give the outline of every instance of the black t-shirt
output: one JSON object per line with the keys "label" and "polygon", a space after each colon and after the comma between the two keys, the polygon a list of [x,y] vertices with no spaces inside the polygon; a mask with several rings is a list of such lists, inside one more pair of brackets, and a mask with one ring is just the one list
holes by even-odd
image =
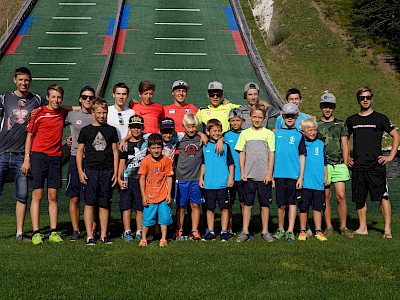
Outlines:
{"label": "black t-shirt", "polygon": [[118,135],[115,127],[105,124],[102,126],[94,126],[91,124],[82,129],[79,135],[78,144],[84,144],[84,155],[83,164],[84,168],[92,169],[97,170],[112,170],[114,167],[114,157],[112,148],[112,144],[118,142]]}
{"label": "black t-shirt", "polygon": [[125,144],[125,151],[120,153],[120,159],[125,159],[125,167],[123,173],[124,174],[123,179],[125,176],[133,178],[140,178],[137,174],[140,167],[142,161],[147,153],[147,141],[143,140],[136,142],[127,141]]}
{"label": "black t-shirt", "polygon": [[353,134],[353,154],[354,164],[353,169],[358,170],[367,170],[372,169],[379,165],[378,161],[378,157],[382,155],[381,145],[383,133],[385,132],[389,133],[395,128],[388,118],[389,117],[374,111],[369,116],[363,116],[357,114],[350,116],[346,121],[349,137]]}

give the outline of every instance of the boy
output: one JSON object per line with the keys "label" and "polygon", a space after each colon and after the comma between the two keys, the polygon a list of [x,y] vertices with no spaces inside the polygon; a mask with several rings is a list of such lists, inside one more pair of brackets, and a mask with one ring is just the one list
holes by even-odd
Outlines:
{"label": "boy", "polygon": [[80,180],[82,184],[82,194],[85,205],[84,212],[84,219],[87,235],[86,245],[93,246],[96,244],[93,233],[93,224],[95,209],[99,207],[99,216],[101,231],[100,240],[105,244],[112,244],[112,240],[107,236],[108,222],[109,218],[110,200],[112,196],[112,187],[117,183],[118,163],[118,152],[117,147],[118,137],[117,130],[112,126],[107,124],[107,119],[108,109],[107,102],[98,96],[94,101],[92,107],[92,113],[95,119],[93,123],[83,128],[79,134],[78,143],[78,147],[76,155],[77,167]]}
{"label": "boy", "polygon": [[237,242],[243,242],[250,239],[249,230],[249,226],[251,215],[251,211],[257,193],[261,211],[261,221],[262,225],[261,236],[263,240],[270,242],[274,241],[273,236],[268,232],[269,212],[269,208],[272,198],[272,189],[275,142],[274,135],[272,131],[263,127],[263,122],[266,117],[266,110],[264,106],[258,104],[252,106],[250,112],[250,116],[252,123],[252,127],[243,131],[240,136],[235,149],[240,151],[240,164],[241,178],[243,181],[244,190],[243,221],[243,228],[242,233],[237,237]]}
{"label": "boy", "polygon": [[134,240],[131,231],[131,217],[132,207],[136,212],[136,231],[135,240],[141,240],[142,229],[143,209],[142,199],[141,197],[138,171],[142,161],[147,153],[147,140],[143,139],[144,121],[143,116],[135,115],[130,117],[128,126],[132,137],[127,141],[123,151],[121,152],[118,173],[118,183],[120,187],[119,194],[119,206],[122,213],[122,218],[124,229],[123,237],[126,242],[130,242]]}
{"label": "boy", "polygon": [[[275,133],[275,150],[274,173],[274,177],[276,192],[276,200],[278,207],[278,230],[273,234],[274,239],[280,239],[285,237],[288,242],[294,241],[295,237],[293,232],[296,216],[297,204],[301,198],[300,192],[303,183],[306,151],[304,136],[296,128],[295,123],[298,117],[298,107],[293,103],[286,103],[282,109],[282,115],[285,125]],[[284,229],[285,214],[288,205],[288,229],[286,233]]]}
{"label": "boy", "polygon": [[307,153],[305,165],[303,187],[301,200],[299,203],[300,214],[299,212],[300,232],[298,239],[300,241],[304,241],[308,238],[306,230],[310,205],[312,207],[315,230],[315,237],[320,241],[328,241],[321,229],[322,221],[322,213],[325,207],[324,184],[326,184],[328,179],[325,155],[324,152],[324,145],[322,141],[316,138],[317,136],[317,124],[315,120],[311,118],[301,121],[301,127],[305,136],[305,140]]}
{"label": "boy", "polygon": [[228,209],[229,203],[227,187],[233,187],[234,181],[234,163],[229,145],[223,144],[224,151],[218,154],[215,150],[215,144],[222,135],[222,123],[216,119],[207,120],[206,131],[210,139],[208,144],[203,149],[203,160],[200,171],[199,186],[205,190],[203,190],[205,201],[207,225],[207,232],[202,241],[210,241],[215,240],[214,223],[214,211],[218,202],[221,212],[221,226],[222,228],[220,237],[222,242],[227,242],[229,239],[229,235],[227,231],[229,219],[229,214]]}
{"label": "boy", "polygon": [[326,226],[324,233],[326,237],[331,237],[334,231],[331,220],[331,191],[330,184],[334,184],[333,185],[338,203],[338,213],[340,221],[340,231],[343,236],[348,238],[352,238],[353,234],[347,227],[347,203],[345,191],[345,182],[349,180],[348,159],[349,147],[347,135],[348,133],[344,121],[337,119],[332,115],[336,107],[336,99],[333,94],[326,92],[321,96],[320,105],[322,112],[321,120],[317,120],[319,137],[324,143],[328,172],[328,184],[325,188],[325,210],[324,215]]}
{"label": "boy", "polygon": [[142,239],[138,245],[143,247],[147,245],[147,236],[148,228],[154,225],[158,222],[161,228],[161,233],[162,235],[159,244],[160,247],[164,247],[168,245],[167,237],[167,226],[173,223],[170,205],[171,200],[172,180],[173,171],[172,166],[172,162],[162,154],[163,142],[160,134],[151,134],[148,139],[148,150],[150,154],[145,157],[142,162],[138,172],[140,176],[140,189],[142,197],[142,202],[144,206],[142,228]]}
{"label": "boy", "polygon": [[50,225],[51,233],[49,239],[50,242],[62,242],[63,240],[60,234],[57,230],[58,209],[57,194],[62,185],[62,136],[65,119],[68,112],[60,106],[63,100],[64,90],[60,85],[55,84],[48,87],[46,93],[46,98],[49,102],[47,106],[43,106],[37,109],[32,116],[28,126],[25,147],[25,158],[20,170],[26,175],[30,171],[30,175],[28,181],[28,187],[32,188],[31,217],[33,230],[32,243],[36,245],[43,243],[43,235],[39,232],[40,224],[40,206],[43,196],[45,179],[47,179],[47,189],[49,208]]}

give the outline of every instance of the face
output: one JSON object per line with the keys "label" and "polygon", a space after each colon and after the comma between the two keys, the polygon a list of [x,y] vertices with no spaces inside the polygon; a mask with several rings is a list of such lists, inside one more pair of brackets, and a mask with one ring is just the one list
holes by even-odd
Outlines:
{"label": "face", "polygon": [[288,115],[283,115],[284,121],[285,121],[285,125],[290,128],[294,126],[295,124],[295,122],[298,116],[297,114],[286,114]]}
{"label": "face", "polygon": [[317,128],[315,127],[309,127],[304,131],[303,132],[306,138],[310,140],[314,140],[316,138],[317,134]]}
{"label": "face", "polygon": [[335,104],[331,103],[321,103],[320,108],[321,106],[322,113],[324,117],[324,118],[329,119],[333,114],[333,112],[335,108]]}
{"label": "face", "polygon": [[30,76],[26,74],[21,74],[14,77],[14,82],[16,85],[17,90],[22,93],[27,92],[28,92],[32,80]]}
{"label": "face", "polygon": [[256,110],[254,111],[253,111],[250,117],[252,122],[252,126],[256,128],[261,128],[262,126],[262,122],[264,121],[265,117],[263,115],[262,111]]}
{"label": "face", "polygon": [[249,105],[253,105],[257,103],[258,102],[258,98],[259,94],[257,89],[251,89],[247,91],[246,97]]}
{"label": "face", "polygon": [[56,110],[59,109],[63,99],[61,93],[57,91],[53,90],[49,90],[49,95],[46,95],[46,99],[47,99],[49,103],[47,107],[52,110]]}
{"label": "face", "polygon": [[144,127],[143,125],[139,124],[133,124],[129,125],[129,128],[130,132],[134,138],[138,138],[141,137]]}
{"label": "face", "polygon": [[174,97],[174,101],[180,104],[185,102],[185,100],[187,93],[186,89],[182,88],[177,88],[172,91],[172,96]]}
{"label": "face", "polygon": [[165,142],[169,142],[174,135],[175,134],[175,130],[173,129],[164,129],[160,131],[160,132],[162,136],[163,141]]}
{"label": "face", "polygon": [[196,135],[197,135],[197,128],[195,124],[188,124],[184,126],[185,130],[185,132],[188,136],[192,137]]}
{"label": "face", "polygon": [[207,129],[206,131],[210,138],[211,139],[215,141],[217,141],[222,135],[222,128],[219,126],[214,126],[208,131]]}
{"label": "face", "polygon": [[159,158],[161,156],[162,152],[162,146],[158,145],[151,145],[148,149],[153,158]]}
{"label": "face", "polygon": [[216,107],[218,107],[220,104],[223,93],[221,90],[211,90],[209,91],[208,92],[208,97],[210,100],[210,102],[211,106]]}
{"label": "face", "polygon": [[113,93],[113,97],[115,101],[115,104],[122,107],[126,105],[125,104],[127,100],[129,95],[127,89],[125,88],[116,88],[115,92]]}
{"label": "face", "polygon": [[92,101],[94,100],[95,96],[93,92],[89,91],[85,91],[80,95],[79,102],[81,104],[82,108],[86,109],[88,111],[90,110],[92,105]]}
{"label": "face", "polygon": [[106,123],[107,121],[108,109],[106,108],[99,107],[95,107],[95,108],[92,113],[95,119],[98,123],[102,125]]}
{"label": "face", "polygon": [[229,119],[230,126],[232,130],[236,131],[240,130],[243,122],[243,119],[239,117],[233,117]]}
{"label": "face", "polygon": [[360,105],[361,108],[365,110],[369,109],[371,107],[373,100],[373,98],[371,92],[367,91],[359,95],[357,100]]}
{"label": "face", "polygon": [[297,105],[298,107],[302,101],[302,99],[301,99],[299,94],[290,94],[287,99],[288,103],[293,103]]}
{"label": "face", "polygon": [[143,93],[139,93],[139,97],[140,97],[143,104],[145,105],[149,105],[151,104],[154,92],[153,90],[149,90],[145,91]]}

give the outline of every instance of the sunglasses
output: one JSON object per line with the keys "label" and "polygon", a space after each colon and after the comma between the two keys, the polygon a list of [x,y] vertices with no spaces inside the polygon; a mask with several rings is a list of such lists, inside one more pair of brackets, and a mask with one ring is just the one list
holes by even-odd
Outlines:
{"label": "sunglasses", "polygon": [[296,116],[296,114],[287,114],[282,116],[284,117],[282,118],[287,119],[294,119]]}
{"label": "sunglasses", "polygon": [[323,104],[320,106],[324,109],[327,108],[331,109],[335,109],[336,105],[334,104]]}
{"label": "sunglasses", "polygon": [[120,125],[124,125],[124,120],[122,114],[123,113],[118,113],[119,123]]}
{"label": "sunglasses", "polygon": [[361,101],[365,99],[368,100],[372,100],[372,95],[367,95],[369,96],[359,96],[357,97],[358,101]]}
{"label": "sunglasses", "polygon": [[219,92],[208,92],[210,98],[214,98],[216,96],[217,98],[221,98],[223,94],[223,92],[221,91],[217,91]]}
{"label": "sunglasses", "polygon": [[93,101],[95,98],[95,96],[81,95],[80,98],[81,96],[82,100],[85,100],[90,99],[88,100]]}

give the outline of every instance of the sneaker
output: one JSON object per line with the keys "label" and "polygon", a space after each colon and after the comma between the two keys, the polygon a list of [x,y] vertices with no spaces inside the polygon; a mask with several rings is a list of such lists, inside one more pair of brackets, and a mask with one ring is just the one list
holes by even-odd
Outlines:
{"label": "sneaker", "polygon": [[308,237],[312,237],[313,235],[313,233],[311,229],[309,227],[306,232],[306,233]]}
{"label": "sneaker", "polygon": [[181,230],[177,230],[175,234],[174,235],[175,240],[180,241],[184,241],[185,239],[185,237],[183,235],[183,231]]}
{"label": "sneaker", "polygon": [[198,230],[195,230],[191,232],[190,237],[191,240],[196,241],[201,240],[201,238],[200,234]]}
{"label": "sneaker", "polygon": [[228,231],[229,237],[229,238],[233,238],[235,236],[237,236],[235,235],[237,234],[232,231]]}
{"label": "sneaker", "polygon": [[229,233],[227,232],[222,232],[220,236],[221,242],[228,242],[230,237],[229,238]]}
{"label": "sneaker", "polygon": [[101,242],[103,242],[105,244],[109,245],[113,243],[112,239],[107,236],[103,238],[102,237]]}
{"label": "sneaker", "polygon": [[216,239],[215,234],[215,233],[210,231],[204,236],[206,237],[202,238],[202,241],[212,241]]}
{"label": "sneaker", "polygon": [[353,238],[354,236],[354,235],[347,227],[342,230],[341,231],[341,235],[342,235],[347,238]]}
{"label": "sneaker", "polygon": [[250,235],[243,232],[237,237],[236,241],[239,242],[244,242],[250,240]]}
{"label": "sneaker", "polygon": [[145,247],[148,246],[147,240],[142,240],[139,242],[139,246],[141,247]]}
{"label": "sneaker", "polygon": [[278,228],[274,234],[273,233],[273,238],[276,240],[280,239],[285,237],[285,231],[282,230]]}
{"label": "sneaker", "polygon": [[52,242],[56,243],[63,242],[63,240],[61,236],[61,233],[59,232],[52,232],[49,237],[49,241]]}
{"label": "sneaker", "polygon": [[32,240],[33,239],[24,233],[16,235],[16,240],[18,241],[31,242]]}
{"label": "sneaker", "polygon": [[324,233],[325,236],[327,237],[331,237],[334,233],[334,231],[332,227],[326,227]]}
{"label": "sneaker", "polygon": [[43,244],[43,239],[44,235],[39,233],[37,233],[33,235],[32,238],[32,243],[35,245]]}
{"label": "sneaker", "polygon": [[165,239],[161,239],[159,243],[159,247],[164,247],[168,246],[168,241]]}
{"label": "sneaker", "polygon": [[125,242],[133,242],[134,240],[134,238],[132,236],[131,231],[127,231],[129,232],[124,232],[123,237]]}
{"label": "sneaker", "polygon": [[77,241],[79,238],[80,232],[78,231],[73,231],[72,235],[70,237],[70,241],[73,242]]}
{"label": "sneaker", "polygon": [[268,232],[264,234],[261,234],[262,239],[268,242],[274,242],[275,240],[272,235],[272,234]]}
{"label": "sneaker", "polygon": [[324,234],[325,233],[320,232],[322,231],[318,231],[315,233],[315,237],[320,241],[327,241],[327,239]]}
{"label": "sneaker", "polygon": [[291,242],[295,241],[295,236],[293,232],[287,231],[286,234],[286,240],[287,242]]}
{"label": "sneaker", "polygon": [[136,233],[135,237],[135,241],[136,240],[140,241],[142,238],[142,234],[140,233]]}
{"label": "sneaker", "polygon": [[96,242],[94,238],[89,238],[88,240],[87,238],[86,245],[89,246],[95,246],[96,244]]}
{"label": "sneaker", "polygon": [[298,237],[298,240],[301,241],[306,241],[308,237],[307,233],[305,232],[307,231],[301,231]]}

